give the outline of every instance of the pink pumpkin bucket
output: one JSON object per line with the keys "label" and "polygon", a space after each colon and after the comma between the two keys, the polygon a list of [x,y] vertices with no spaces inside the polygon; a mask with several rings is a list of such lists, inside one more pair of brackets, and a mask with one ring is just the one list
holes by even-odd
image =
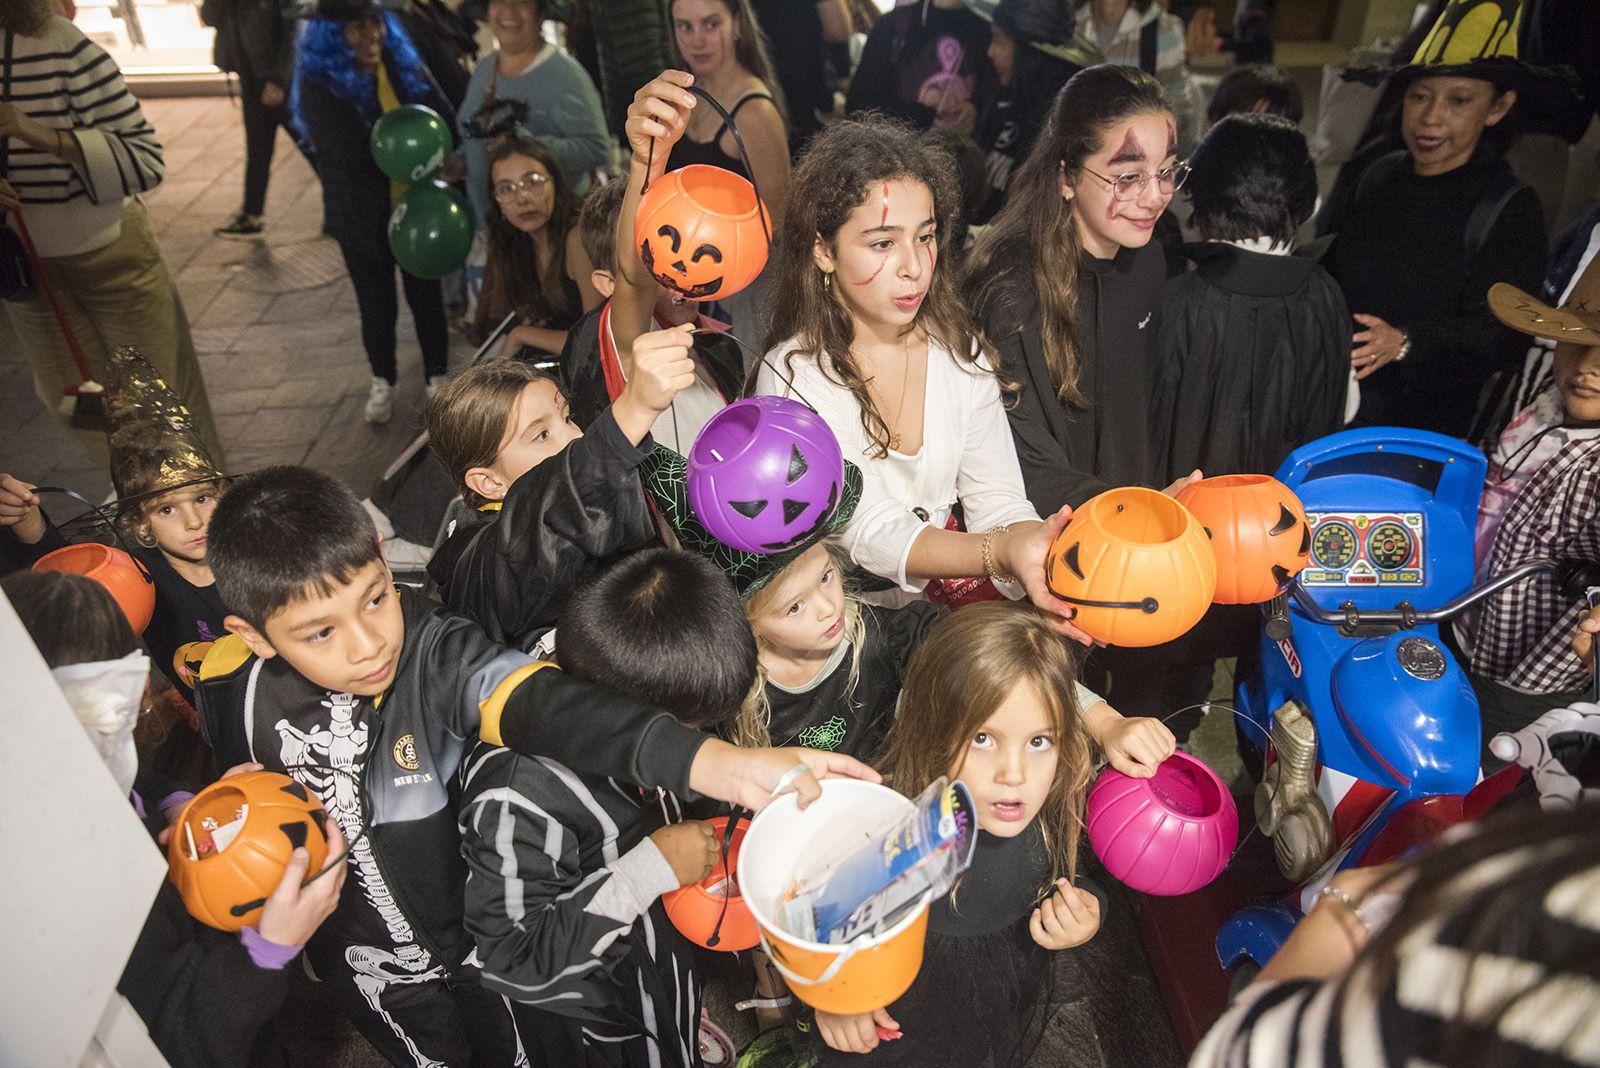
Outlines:
{"label": "pink pumpkin bucket", "polygon": [[1222,780],[1203,762],[1179,750],[1161,764],[1152,778],[1133,778],[1108,767],[1101,772],[1087,799],[1086,833],[1095,852],[1110,873],[1136,891],[1159,896],[1177,896],[1197,891],[1214,880],[1227,865],[1238,838],[1238,816],[1234,799]]}

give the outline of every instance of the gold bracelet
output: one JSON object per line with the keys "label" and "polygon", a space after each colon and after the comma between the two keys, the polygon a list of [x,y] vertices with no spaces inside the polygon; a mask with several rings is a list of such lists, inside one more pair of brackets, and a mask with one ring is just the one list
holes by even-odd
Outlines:
{"label": "gold bracelet", "polygon": [[1002,575],[997,572],[993,559],[993,542],[996,535],[1006,533],[1009,529],[1009,525],[1000,525],[990,529],[985,533],[982,544],[982,558],[985,571],[991,582],[997,583],[1017,581],[1014,577]]}

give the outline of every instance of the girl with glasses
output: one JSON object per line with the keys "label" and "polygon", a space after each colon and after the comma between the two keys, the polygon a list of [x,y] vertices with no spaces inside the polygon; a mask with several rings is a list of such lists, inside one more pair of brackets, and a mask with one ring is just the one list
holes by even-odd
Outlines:
{"label": "girl with glasses", "polygon": [[518,324],[508,333],[503,352],[512,357],[527,349],[546,354],[560,354],[568,331],[583,312],[579,288],[568,274],[569,244],[577,239],[574,226],[578,206],[551,150],[539,141],[518,133],[501,141],[490,155],[487,189],[487,258],[483,289],[478,302],[474,327],[480,341],[512,310],[518,313]]}
{"label": "girl with glasses", "polygon": [[[1156,78],[1132,66],[1106,64],[1088,68],[1071,78],[1057,96],[1045,129],[1011,183],[1007,204],[980,238],[966,266],[978,324],[999,355],[1001,376],[1016,390],[1007,412],[1028,499],[1042,516],[1074,506],[1115,485],[1163,485],[1153,442],[1160,436],[1150,417],[1158,315],[1167,269],[1156,226],[1189,169],[1176,155],[1177,121]],[[1156,714],[1166,703],[1136,689],[1162,655],[1144,650],[1106,650],[1088,663],[1097,689],[1105,685],[1104,671],[1113,673],[1106,699],[1133,716]],[[1189,475],[1168,488],[1171,493],[1197,475]]]}

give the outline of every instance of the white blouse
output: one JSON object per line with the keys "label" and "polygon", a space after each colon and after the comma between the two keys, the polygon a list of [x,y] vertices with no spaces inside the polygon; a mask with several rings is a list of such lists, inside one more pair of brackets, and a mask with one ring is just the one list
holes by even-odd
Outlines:
{"label": "white blouse", "polygon": [[[792,397],[813,406],[831,426],[846,458],[857,464],[863,472],[863,496],[852,520],[842,531],[842,543],[856,565],[897,584],[900,592],[867,599],[896,606],[920,598],[926,582],[908,579],[906,568],[912,543],[925,527],[944,528],[955,502],[961,501],[968,530],[979,531],[1041,518],[1027,498],[1011,432],[991,365],[985,355],[977,367],[958,361],[946,346],[931,338],[928,347],[922,447],[915,455],[892,451],[878,457],[863,427],[856,397],[825,374],[815,358],[796,357],[791,372],[784,359],[797,345],[794,338],[771,351],[759,371],[756,393]],[[1020,584],[1005,583],[999,589],[1013,599],[1024,595]]]}

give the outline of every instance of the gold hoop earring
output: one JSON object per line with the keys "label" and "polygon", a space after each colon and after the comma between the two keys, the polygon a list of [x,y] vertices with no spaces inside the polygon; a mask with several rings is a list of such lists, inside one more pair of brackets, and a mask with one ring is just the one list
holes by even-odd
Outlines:
{"label": "gold hoop earring", "polygon": [[822,274],[822,285],[825,292],[831,290],[832,272],[823,271]]}

